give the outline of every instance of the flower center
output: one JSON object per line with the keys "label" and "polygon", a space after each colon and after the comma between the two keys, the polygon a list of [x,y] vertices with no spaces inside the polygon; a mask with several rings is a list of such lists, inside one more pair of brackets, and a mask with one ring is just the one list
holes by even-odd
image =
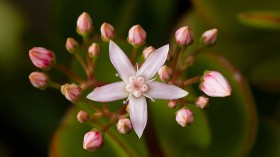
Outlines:
{"label": "flower center", "polygon": [[139,97],[143,94],[142,93],[146,92],[148,90],[148,86],[145,84],[145,80],[144,78],[140,76],[141,77],[130,76],[128,82],[129,82],[126,86],[126,91],[132,94],[136,97],[138,98]]}

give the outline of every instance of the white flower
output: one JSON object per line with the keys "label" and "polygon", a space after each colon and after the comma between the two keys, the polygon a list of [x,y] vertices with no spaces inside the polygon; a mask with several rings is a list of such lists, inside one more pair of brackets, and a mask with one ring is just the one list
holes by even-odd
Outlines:
{"label": "white flower", "polygon": [[117,71],[119,76],[121,77],[122,81],[110,84],[97,88],[86,97],[94,101],[103,102],[108,102],[121,99],[127,98],[129,101],[129,110],[131,122],[134,129],[139,138],[140,138],[143,132],[147,122],[147,106],[146,97],[152,99],[160,99],[171,100],[180,98],[186,96],[188,92],[176,86],[162,83],[155,81],[152,78],[157,72],[160,67],[162,67],[166,60],[169,49],[168,44],[158,49],[152,54],[148,57],[139,70],[136,71],[128,58],[122,50],[112,41],[110,41],[109,50],[110,59]]}

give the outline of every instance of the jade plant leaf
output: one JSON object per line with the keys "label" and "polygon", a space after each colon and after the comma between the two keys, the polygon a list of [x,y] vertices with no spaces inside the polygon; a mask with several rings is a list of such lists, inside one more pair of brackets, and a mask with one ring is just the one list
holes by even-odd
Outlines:
{"label": "jade plant leaf", "polygon": [[232,37],[239,39],[243,39],[250,38],[257,31],[240,23],[240,21],[238,20],[240,12],[254,10],[259,9],[260,5],[263,10],[267,10],[273,12],[277,12],[280,8],[279,1],[275,0],[264,1],[260,0],[252,1],[245,1],[239,0],[235,1],[231,0],[231,1],[208,0],[207,0],[196,0],[192,1],[196,9],[208,24],[214,25],[219,27],[229,35]]}
{"label": "jade plant leaf", "polygon": [[82,124],[77,121],[76,116],[79,110],[77,107],[72,107],[66,114],[61,123],[59,127],[54,134],[50,147],[49,154],[50,157],[75,157],[79,156],[79,157],[102,156],[128,156],[126,157],[133,156],[147,156],[147,151],[144,144],[144,140],[139,140],[136,134],[122,135],[116,131],[115,127],[113,127],[108,131],[106,133],[104,137],[104,145],[102,149],[99,149],[94,152],[88,152],[82,148],[84,134],[89,131],[94,127],[97,127],[104,124],[95,122],[93,125],[86,124]]}
{"label": "jade plant leaf", "polygon": [[[247,83],[238,71],[226,60],[222,57],[214,53],[209,53],[203,52],[197,59],[195,65],[190,69],[191,73],[187,76],[192,76],[201,75],[205,69],[212,70],[219,70],[229,81],[232,88],[232,94],[230,97],[222,98],[210,98],[210,107],[202,111],[196,108],[195,106],[191,107],[195,114],[195,120],[193,124],[185,128],[181,128],[176,122],[174,113],[178,108],[174,110],[170,109],[166,106],[166,102],[161,101],[157,101],[149,106],[151,109],[150,119],[152,117],[156,133],[159,138],[159,142],[167,156],[226,156],[230,157],[241,156],[246,156],[249,152],[254,142],[257,126],[257,121],[255,105],[253,101],[252,96]],[[202,94],[202,92],[196,89],[198,95]]]}
{"label": "jade plant leaf", "polygon": [[260,121],[259,132],[254,146],[251,153],[250,152],[250,156],[255,157],[260,157],[264,156],[269,157],[273,157],[280,156],[280,128],[279,123],[271,119],[267,118],[262,118]]}
{"label": "jade plant leaf", "polygon": [[260,11],[246,11],[248,12],[243,12],[239,13],[238,18],[240,21],[242,23],[249,26],[258,28],[271,29],[280,29],[280,12],[276,12]]}
{"label": "jade plant leaf", "polygon": [[268,91],[276,92],[280,92],[280,73],[279,69],[280,65],[280,56],[276,56],[274,57],[270,57],[261,61],[255,66],[252,69],[249,74],[250,80],[257,86]]}
{"label": "jade plant leaf", "polygon": [[[278,51],[274,51],[277,49],[278,41],[277,39],[280,35],[280,31],[269,31],[265,30],[259,31],[255,31],[254,35],[250,36],[250,39],[243,40],[235,38],[229,35],[223,28],[227,26],[207,23],[209,22],[205,21],[202,16],[198,11],[193,11],[186,14],[178,24],[180,26],[187,25],[193,29],[194,35],[194,41],[199,41],[202,33],[207,30],[213,28],[218,28],[218,37],[216,45],[210,49],[217,52],[226,58],[234,65],[239,69],[246,74],[248,71],[252,70],[253,65],[256,65],[269,55],[269,56],[273,56],[278,55]],[[188,48],[190,51],[194,51],[197,46],[198,46],[199,42],[193,42],[195,43]]]}

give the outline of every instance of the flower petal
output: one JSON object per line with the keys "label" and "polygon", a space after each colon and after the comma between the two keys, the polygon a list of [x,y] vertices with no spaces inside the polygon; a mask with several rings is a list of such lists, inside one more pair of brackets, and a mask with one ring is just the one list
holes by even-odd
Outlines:
{"label": "flower petal", "polygon": [[154,82],[149,83],[148,86],[149,90],[144,94],[146,94],[152,98],[168,100],[171,100],[181,98],[187,95],[188,93],[188,92],[176,86],[162,83],[154,81]]}
{"label": "flower petal", "polygon": [[224,76],[220,73],[216,71],[207,71],[203,76],[203,81],[200,85],[202,91],[209,96],[216,97],[223,97],[231,95],[231,88],[228,82]]}
{"label": "flower petal", "polygon": [[165,62],[166,61],[169,49],[169,45],[165,45],[158,49],[153,52],[147,59],[143,64],[139,70],[138,72],[138,76],[142,76],[146,79],[144,80],[149,80],[156,74],[160,67],[162,67]]}
{"label": "flower petal", "polygon": [[125,87],[125,83],[123,82],[117,82],[110,84],[100,87],[95,88],[87,97],[89,99],[94,101],[103,102],[108,102],[121,99],[128,97],[128,92],[126,92]]}
{"label": "flower petal", "polygon": [[135,96],[130,96],[129,101],[129,107],[130,117],[132,124],[133,127],[135,131],[139,138],[141,137],[146,125],[147,121],[147,105],[146,98],[142,96],[138,98],[134,97]]}
{"label": "flower petal", "polygon": [[117,71],[119,75],[122,79],[123,81],[127,83],[130,76],[135,75],[136,72],[133,66],[128,58],[125,53],[121,50],[119,46],[112,41],[110,41],[109,50],[110,59],[113,65]]}

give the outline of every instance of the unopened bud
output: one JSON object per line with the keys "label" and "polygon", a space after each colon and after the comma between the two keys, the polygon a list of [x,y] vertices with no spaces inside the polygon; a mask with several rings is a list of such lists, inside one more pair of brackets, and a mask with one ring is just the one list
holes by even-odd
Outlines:
{"label": "unopened bud", "polygon": [[88,121],[89,121],[90,118],[87,112],[83,111],[79,111],[79,113],[77,115],[77,119],[80,123],[84,123]]}
{"label": "unopened bud", "polygon": [[32,62],[35,66],[44,70],[49,70],[55,63],[55,56],[53,52],[42,47],[35,47],[30,50],[29,51],[29,56]]}
{"label": "unopened bud", "polygon": [[174,100],[169,100],[167,105],[168,105],[169,108],[175,108],[176,106],[176,101]]}
{"label": "unopened bud", "polygon": [[216,41],[218,32],[218,30],[214,28],[214,29],[209,30],[203,33],[201,37],[201,41],[200,41],[202,45],[207,46],[205,47],[210,47],[214,45]]}
{"label": "unopened bud", "polygon": [[83,146],[83,148],[87,150],[92,152],[102,147],[104,143],[103,136],[99,131],[95,131],[94,130],[87,132],[84,137]]}
{"label": "unopened bud", "polygon": [[100,32],[101,30],[101,37],[103,41],[107,42],[114,38],[115,34],[115,32],[114,27],[110,24],[105,22],[105,24],[104,22],[101,26]]}
{"label": "unopened bud", "polygon": [[151,46],[147,47],[143,50],[143,54],[145,60],[146,59],[155,51],[155,48]]}
{"label": "unopened bud", "polygon": [[134,46],[140,46],[144,44],[146,39],[146,33],[144,29],[139,25],[134,25],[134,26],[130,28],[128,35],[128,39],[129,43],[133,45]]}
{"label": "unopened bud", "polygon": [[192,44],[193,40],[193,33],[191,29],[187,26],[186,26],[179,28],[175,33],[175,35],[176,43],[181,46],[187,46],[191,44]]}
{"label": "unopened bud", "polygon": [[222,74],[217,71],[205,71],[203,77],[202,76],[202,81],[200,85],[200,89],[206,94],[209,96],[216,97],[225,97],[231,95],[231,87],[226,79]]}
{"label": "unopened bud", "polygon": [[84,12],[78,17],[77,24],[77,33],[83,36],[86,36],[90,34],[88,33],[91,33],[93,29],[92,22],[91,18],[89,14],[85,12]]}
{"label": "unopened bud", "polygon": [[100,48],[98,44],[97,43],[93,43],[88,49],[89,57],[92,58],[93,58],[98,56],[100,52]]}
{"label": "unopened bud", "polygon": [[192,111],[186,108],[181,108],[181,109],[177,111],[176,115],[176,119],[177,123],[183,127],[184,127],[191,124],[192,123],[194,119],[193,120],[193,115]]}
{"label": "unopened bud", "polygon": [[167,66],[166,65],[162,66],[158,71],[158,74],[161,81],[166,82],[168,82],[171,78],[171,69]]}
{"label": "unopened bud", "polygon": [[66,46],[67,51],[71,53],[75,53],[79,47],[79,43],[73,38],[67,38],[65,48]]}
{"label": "unopened bud", "polygon": [[208,104],[209,98],[205,96],[199,96],[196,101],[195,104],[196,102],[196,106],[202,109],[203,109],[208,106]]}
{"label": "unopened bud", "polygon": [[47,87],[47,83],[48,79],[49,79],[47,74],[39,72],[33,72],[29,75],[29,79],[31,83],[33,86],[42,90],[46,89]]}
{"label": "unopened bud", "polygon": [[64,94],[66,98],[67,99],[72,102],[77,102],[75,101],[79,100],[80,97],[82,93],[82,89],[78,86],[74,84],[66,84],[61,86],[61,90],[62,94]]}
{"label": "unopened bud", "polygon": [[119,132],[123,134],[127,134],[132,129],[132,125],[130,120],[127,118],[123,118],[125,119],[120,119],[117,124],[118,125],[116,125]]}

